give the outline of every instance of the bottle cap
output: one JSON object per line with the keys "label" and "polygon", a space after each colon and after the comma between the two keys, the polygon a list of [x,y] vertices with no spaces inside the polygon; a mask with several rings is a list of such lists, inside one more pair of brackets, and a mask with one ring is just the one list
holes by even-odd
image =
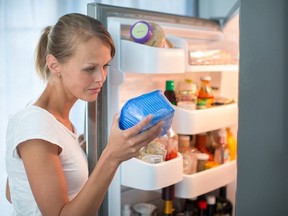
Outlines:
{"label": "bottle cap", "polygon": [[216,199],[215,196],[211,195],[208,195],[207,198],[207,204],[212,205],[214,205],[216,203]]}
{"label": "bottle cap", "polygon": [[152,35],[152,28],[150,24],[148,22],[144,21],[139,21],[135,23],[134,23],[130,29],[130,35],[133,40],[134,41],[138,43],[142,43],[142,44],[146,42],[151,39]]}
{"label": "bottle cap", "polygon": [[175,86],[174,85],[174,81],[172,80],[167,80],[166,83],[166,90],[169,90],[174,91]]}
{"label": "bottle cap", "polygon": [[211,77],[209,76],[203,76],[199,78],[201,79],[199,80],[204,81],[211,81]]}
{"label": "bottle cap", "polygon": [[198,205],[199,209],[206,209],[207,207],[207,202],[204,200],[199,200]]}

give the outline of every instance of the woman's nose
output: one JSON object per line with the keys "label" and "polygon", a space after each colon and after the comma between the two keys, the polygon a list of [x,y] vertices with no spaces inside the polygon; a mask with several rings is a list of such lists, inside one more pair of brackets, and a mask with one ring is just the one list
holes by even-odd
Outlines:
{"label": "woman's nose", "polygon": [[103,68],[99,67],[97,70],[96,74],[95,72],[95,76],[94,81],[96,82],[100,82],[98,81],[103,82],[104,82],[106,78],[106,74]]}

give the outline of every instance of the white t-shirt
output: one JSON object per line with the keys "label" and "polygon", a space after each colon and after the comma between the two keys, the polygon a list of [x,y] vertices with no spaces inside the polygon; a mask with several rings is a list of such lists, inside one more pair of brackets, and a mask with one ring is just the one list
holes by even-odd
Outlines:
{"label": "white t-shirt", "polygon": [[18,112],[9,119],[7,130],[6,139],[7,146],[6,149],[6,168],[9,180],[9,184],[12,202],[14,210],[13,215],[30,216],[41,216],[41,213],[33,196],[26,174],[22,159],[19,156],[16,149],[17,145],[24,141],[31,139],[40,139],[48,141],[61,147],[62,151],[59,156],[60,157],[67,185],[67,192],[70,200],[72,200],[79,192],[85,183],[88,177],[88,167],[86,155],[80,146],[78,140],[78,136],[70,131],[51,114],[46,110],[36,106],[31,105]]}

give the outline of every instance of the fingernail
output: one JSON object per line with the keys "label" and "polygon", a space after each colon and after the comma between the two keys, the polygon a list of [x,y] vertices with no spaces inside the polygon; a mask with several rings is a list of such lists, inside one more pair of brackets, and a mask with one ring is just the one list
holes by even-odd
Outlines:
{"label": "fingernail", "polygon": [[149,114],[148,117],[150,120],[154,117],[153,116],[152,114]]}

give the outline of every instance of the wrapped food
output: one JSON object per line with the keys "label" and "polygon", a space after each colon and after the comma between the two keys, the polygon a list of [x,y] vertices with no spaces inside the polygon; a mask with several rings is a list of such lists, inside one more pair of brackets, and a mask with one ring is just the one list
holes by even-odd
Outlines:
{"label": "wrapped food", "polygon": [[121,110],[119,124],[120,129],[124,130],[132,127],[144,119],[148,115],[152,113],[153,117],[149,124],[144,127],[140,132],[140,133],[146,130],[160,121],[163,120],[165,123],[159,136],[165,135],[170,128],[172,123],[172,118],[173,120],[175,110],[170,103],[163,94],[161,90],[156,90],[149,93],[143,94],[137,97],[131,99],[127,101],[124,105]]}

